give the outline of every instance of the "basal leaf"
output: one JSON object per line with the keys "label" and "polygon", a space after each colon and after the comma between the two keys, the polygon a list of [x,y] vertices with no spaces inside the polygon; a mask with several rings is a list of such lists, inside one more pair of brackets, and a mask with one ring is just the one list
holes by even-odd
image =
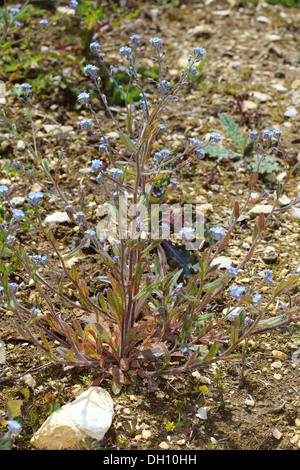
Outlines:
{"label": "basal leaf", "polygon": [[229,137],[237,144],[242,151],[244,150],[244,139],[241,133],[238,125],[235,121],[232,116],[227,113],[221,113],[220,116],[220,120],[221,126],[224,131],[227,135]]}

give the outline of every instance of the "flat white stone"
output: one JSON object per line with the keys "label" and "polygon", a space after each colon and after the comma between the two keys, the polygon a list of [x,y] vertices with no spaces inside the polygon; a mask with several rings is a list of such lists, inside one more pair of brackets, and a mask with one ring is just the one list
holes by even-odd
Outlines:
{"label": "flat white stone", "polygon": [[255,91],[253,92],[252,93],[253,98],[259,101],[260,102],[266,102],[268,99],[268,95],[264,93]]}
{"label": "flat white stone", "polygon": [[229,16],[230,16],[231,12],[230,10],[216,10],[212,12],[213,15],[224,16],[222,17]]}
{"label": "flat white stone", "polygon": [[257,21],[261,23],[269,24],[270,22],[270,21],[267,17],[263,16],[259,16],[258,18],[257,16]]}
{"label": "flat white stone", "polygon": [[262,205],[264,204],[257,204],[259,205],[255,205],[249,212],[249,214],[252,218],[253,217],[260,215],[260,213],[269,214],[271,211],[273,207],[272,205],[266,205],[268,204]]}
{"label": "flat white stone", "polygon": [[91,387],[77,397],[74,401],[63,406],[50,415],[49,417],[32,437],[30,442],[36,449],[51,450],[72,450],[80,448],[80,442],[85,438],[90,437],[98,441],[101,441],[111,425],[114,416],[113,401],[108,392],[100,387]]}
{"label": "flat white stone", "polygon": [[219,256],[212,261],[211,266],[218,265],[218,264],[220,265],[219,268],[228,268],[232,266],[232,264],[237,264],[239,263],[235,260],[233,260],[225,256]]}
{"label": "flat white stone", "polygon": [[15,196],[17,197],[12,198],[10,201],[13,206],[18,207],[22,207],[25,202],[25,198],[20,196]]}
{"label": "flat white stone", "polygon": [[286,87],[280,84],[272,84],[272,88],[273,88],[279,92],[286,92],[289,90]]}
{"label": "flat white stone", "polygon": [[242,108],[244,112],[250,110],[256,109],[258,107],[257,103],[254,102],[250,100],[244,100],[242,104]]}
{"label": "flat white stone", "polygon": [[291,209],[291,215],[294,219],[299,220],[300,220],[300,207],[295,207],[294,205]]}
{"label": "flat white stone", "polygon": [[206,407],[202,407],[197,410],[196,417],[199,417],[201,419],[207,419],[207,409]]}
{"label": "flat white stone", "polygon": [[71,222],[71,221],[66,212],[56,212],[50,215],[45,218],[44,223],[48,224],[55,223],[60,223]]}
{"label": "flat white stone", "polygon": [[284,114],[285,117],[289,117],[292,118],[297,116],[298,112],[296,108],[292,107],[288,108]]}

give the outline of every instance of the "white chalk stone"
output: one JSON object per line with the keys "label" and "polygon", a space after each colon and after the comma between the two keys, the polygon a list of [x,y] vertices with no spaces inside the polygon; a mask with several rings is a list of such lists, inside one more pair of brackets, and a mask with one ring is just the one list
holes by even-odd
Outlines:
{"label": "white chalk stone", "polygon": [[108,392],[100,387],[91,387],[77,397],[74,401],[63,406],[50,415],[49,417],[32,437],[30,442],[36,449],[51,450],[72,450],[80,448],[80,442],[85,438],[90,437],[98,441],[101,441],[111,425],[114,417],[113,401]]}
{"label": "white chalk stone", "polygon": [[56,212],[50,215],[45,218],[44,222],[48,224],[54,223],[58,223],[71,222],[71,221],[66,212]]}

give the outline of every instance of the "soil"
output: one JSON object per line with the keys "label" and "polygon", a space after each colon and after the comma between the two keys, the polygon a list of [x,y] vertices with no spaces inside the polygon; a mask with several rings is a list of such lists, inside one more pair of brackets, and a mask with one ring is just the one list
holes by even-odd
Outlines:
{"label": "soil", "polygon": [[[220,112],[230,112],[245,135],[252,128],[281,128],[289,164],[295,164],[299,152],[299,105],[292,87],[299,74],[299,30],[300,10],[261,3],[257,5],[234,1],[185,2],[180,6],[163,8],[159,2],[141,2],[139,17],[124,19],[102,28],[94,37],[111,60],[118,60],[120,46],[127,44],[129,36],[134,33],[139,34],[146,42],[156,35],[163,38],[171,75],[179,71],[194,46],[200,45],[208,50],[208,58],[203,69],[203,80],[190,83],[174,108],[166,110],[166,145],[183,146],[186,136],[201,138],[207,132],[215,131],[223,134],[218,117]],[[299,329],[295,326],[265,333],[250,338],[245,359],[243,376],[241,349],[237,358],[179,377],[161,377],[157,380],[158,390],[149,393],[147,384],[137,378],[113,398],[115,402],[115,417],[111,428],[101,442],[87,443],[87,448],[113,450],[121,449],[142,450],[296,450],[300,448],[300,394]],[[14,439],[13,450],[31,450],[30,438],[57,404],[61,406],[71,401],[97,378],[97,373],[85,368],[65,368],[46,359],[36,347],[22,338],[14,326],[12,312],[0,308],[0,340],[5,343],[6,353],[5,363],[0,367],[0,417],[6,418],[8,401],[21,399],[24,403],[22,433]],[[54,81],[47,92],[37,103],[35,112],[39,128],[38,143],[41,154],[51,158],[58,156],[61,147],[65,148],[70,162],[61,176],[62,185],[70,196],[78,197],[80,187],[85,187],[86,201],[100,205],[106,197],[89,173],[80,172],[97,154],[97,145],[92,135],[78,128],[78,116],[85,116],[84,108],[76,109],[76,95]],[[197,200],[206,205],[209,222],[219,224],[238,198],[245,200],[250,173],[243,167],[237,171],[232,162],[204,159],[185,175],[178,175],[178,187],[169,202]],[[274,282],[293,271],[299,261],[300,222],[289,212],[277,212],[267,228],[264,237],[238,282],[248,287],[258,272],[267,268],[273,269]],[[59,27],[49,27],[47,34],[37,33],[31,40],[31,49],[44,47],[62,51],[67,47],[63,31],[67,24],[62,21]],[[246,254],[252,218],[248,218],[238,226],[236,235],[223,254],[237,260]],[[102,288],[94,279],[104,273],[91,251],[87,250],[79,259],[90,290]],[[23,106],[14,93],[8,91],[6,110],[31,138],[23,119]],[[17,68],[2,77],[8,90],[14,85],[29,80],[35,69],[32,65],[28,69]],[[3,165],[1,179],[10,179],[15,196],[25,196],[29,184],[17,174],[10,174]],[[62,249],[68,246],[76,233],[71,224],[61,224],[54,229]],[[47,253],[47,246],[43,239],[26,232],[18,240],[30,246],[33,253]],[[283,171],[261,176],[256,190],[274,191]],[[10,145],[1,154],[1,159],[6,165],[11,160],[10,155],[24,163],[30,162],[30,155]],[[43,124],[71,125],[78,137],[63,133],[48,134]],[[84,91],[85,84],[78,61],[74,61],[72,75],[77,90]],[[293,200],[300,188],[299,172],[287,183],[286,196]],[[30,285],[20,294],[24,302],[31,303],[36,296]],[[110,120],[102,112],[101,123],[107,133],[114,131]],[[268,95],[262,103],[250,96],[254,90]],[[284,117],[285,111],[294,105],[298,113],[295,118]],[[16,266],[12,281],[22,281],[22,274]],[[58,202],[48,206],[50,213],[63,208]],[[281,84],[287,88],[286,92],[276,90],[272,84]],[[206,407],[206,419],[200,418],[198,410]],[[299,281],[292,292],[293,299],[299,294]],[[114,104],[114,112],[122,117],[122,108]],[[233,142],[224,138],[224,144],[235,150]],[[226,298],[221,298],[218,308],[222,311]],[[105,381],[100,385],[110,391],[110,383]],[[46,69],[54,65],[47,60],[43,65]],[[76,39],[68,47],[76,51]],[[268,18],[268,23],[257,20],[259,16]],[[91,204],[90,218],[95,217]],[[248,101],[253,103],[246,109]]]}

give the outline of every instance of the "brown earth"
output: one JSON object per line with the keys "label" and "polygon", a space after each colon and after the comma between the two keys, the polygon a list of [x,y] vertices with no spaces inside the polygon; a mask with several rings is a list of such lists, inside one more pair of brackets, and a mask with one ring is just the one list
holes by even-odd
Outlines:
{"label": "brown earth", "polygon": [[[295,163],[299,150],[299,118],[285,118],[284,113],[295,101],[292,85],[299,76],[299,28],[300,10],[262,4],[258,7],[240,2],[212,2],[205,6],[200,2],[190,2],[178,8],[169,7],[164,9],[156,2],[141,2],[139,18],[122,20],[96,37],[109,58],[117,60],[119,47],[127,43],[130,35],[137,32],[146,42],[153,36],[163,37],[171,75],[180,69],[194,46],[201,45],[208,50],[208,59],[203,69],[204,77],[200,83],[194,82],[186,88],[179,104],[166,112],[165,121],[168,131],[164,143],[180,147],[187,136],[201,138],[208,130],[223,133],[217,116],[221,112],[230,112],[245,134],[255,127],[281,128],[290,163]],[[111,428],[102,442],[93,444],[96,449],[141,449],[198,450],[206,449],[233,450],[296,450],[300,448],[300,383],[297,350],[299,346],[299,330],[288,328],[272,331],[250,339],[245,360],[245,380],[241,380],[242,357],[196,373],[186,374],[183,379],[172,377],[158,379],[159,390],[151,394],[145,383],[136,379],[114,399],[116,415]],[[0,312],[0,338],[6,344],[6,362],[0,369],[0,416],[6,418],[6,403],[12,399],[24,399],[24,393],[30,393],[25,404],[23,431],[15,440],[13,449],[32,449],[29,441],[32,434],[47,417],[54,403],[65,404],[86,388],[98,375],[85,368],[63,370],[62,366],[51,363],[31,344],[20,337],[13,325],[12,313],[2,308]],[[36,114],[39,128],[38,142],[41,153],[51,158],[63,146],[72,163],[72,172],[67,165],[61,178],[67,194],[77,197],[79,186],[85,188],[87,201],[98,205],[105,200],[100,188],[86,173],[79,173],[97,154],[94,138],[78,128],[78,115],[84,116],[85,110],[75,111],[75,100],[66,89],[53,85],[51,92],[37,103]],[[207,219],[213,223],[220,223],[237,198],[245,200],[249,176],[246,168],[236,171],[231,161],[221,162],[205,159],[186,175],[179,175],[178,188],[169,202],[195,200],[207,205]],[[273,269],[275,281],[291,272],[299,261],[299,222],[289,213],[280,213],[273,218],[254,256],[239,279],[241,285],[249,286],[257,272],[267,268]],[[236,235],[224,254],[234,259],[240,259],[247,253],[247,237],[251,236],[251,219],[246,219],[246,223],[239,226]],[[102,287],[92,279],[104,273],[92,254],[86,249],[81,266],[90,289]],[[58,29],[61,35],[41,34],[32,40],[32,47],[51,46],[53,50],[65,47],[63,22]],[[16,97],[10,91],[7,95],[7,114],[14,117],[21,125],[23,109]],[[54,232],[63,250],[72,240],[75,233],[71,225],[63,224]],[[28,182],[3,170],[1,178],[10,179],[16,195],[23,196],[28,192]],[[47,246],[42,239],[25,233],[19,240],[38,253],[46,253]],[[71,125],[79,137],[61,134],[53,135],[45,133],[43,124]],[[267,188],[273,192],[282,171],[270,177],[261,177],[257,191]],[[299,173],[286,186],[286,196],[293,199],[300,188]],[[18,72],[2,76],[8,88],[13,84],[27,81]],[[13,157],[23,162],[28,161],[28,154],[13,147]],[[32,302],[35,292],[29,287],[20,294],[25,302]],[[250,96],[252,90],[268,94],[266,102],[259,102]],[[114,130],[106,116],[102,114],[102,124],[107,133]],[[197,418],[197,409],[206,407],[207,419]],[[271,86],[275,83],[284,85],[288,92],[278,92]],[[62,207],[53,204],[48,206],[49,214]],[[228,298],[222,298],[217,308],[222,311]],[[76,86],[84,92],[84,85],[79,77]],[[20,281],[21,273],[16,269],[13,280]],[[269,23],[257,21],[258,16],[268,17]],[[1,159],[8,163],[8,152],[2,152]],[[293,293],[294,298],[299,294],[299,282]],[[246,109],[245,99],[255,104]],[[115,105],[116,115],[121,114],[122,109]],[[235,150],[231,141],[224,139],[226,144]],[[92,208],[89,217],[97,219]],[[221,371],[219,382],[216,378],[219,367]],[[101,384],[109,390],[109,381]]]}

